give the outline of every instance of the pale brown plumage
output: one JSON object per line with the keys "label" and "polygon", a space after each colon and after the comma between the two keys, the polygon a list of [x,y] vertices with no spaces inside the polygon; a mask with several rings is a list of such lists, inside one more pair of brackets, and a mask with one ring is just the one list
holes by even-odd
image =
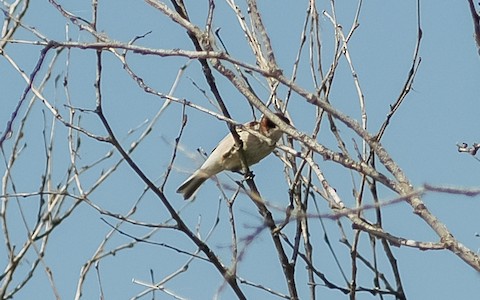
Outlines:
{"label": "pale brown plumage", "polygon": [[[203,183],[209,178],[225,170],[234,171],[241,171],[242,165],[239,151],[235,151],[235,141],[232,134],[228,134],[217,146],[198,170],[197,170],[183,183],[179,187],[176,192],[182,194],[185,199],[189,199]],[[274,149],[275,145],[282,135],[282,131],[275,126],[276,125],[264,116],[259,122],[254,121],[244,124],[246,128],[257,131],[271,140],[268,142],[257,137],[253,134],[240,128],[237,131],[243,144],[243,153],[248,166],[254,165],[271,153]],[[280,113],[275,114],[287,123],[290,124],[289,120]]]}

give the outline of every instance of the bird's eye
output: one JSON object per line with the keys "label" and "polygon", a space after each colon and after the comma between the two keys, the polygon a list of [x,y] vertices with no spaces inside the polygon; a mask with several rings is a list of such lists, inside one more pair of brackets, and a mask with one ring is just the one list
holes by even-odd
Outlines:
{"label": "bird's eye", "polygon": [[271,120],[267,120],[267,123],[266,124],[268,128],[275,128],[276,126]]}

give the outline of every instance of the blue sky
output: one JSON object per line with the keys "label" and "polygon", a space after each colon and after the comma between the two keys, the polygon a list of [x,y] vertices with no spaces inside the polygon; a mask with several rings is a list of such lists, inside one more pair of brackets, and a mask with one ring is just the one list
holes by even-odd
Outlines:
{"label": "blue sky", "polygon": [[[423,1],[421,5],[422,41],[420,47],[421,62],[411,90],[389,126],[381,142],[415,185],[448,185],[474,188],[479,186],[480,162],[472,157],[457,152],[456,143],[478,143],[480,79],[479,53],[474,42],[472,21],[467,1]],[[348,46],[366,103],[369,131],[376,132],[402,89],[412,62],[417,30],[416,1],[364,1],[359,19],[359,24]],[[187,204],[175,192],[176,187],[202,163],[195,150],[200,147],[208,153],[227,132],[226,124],[201,112],[187,108],[188,121],[181,140],[182,147],[165,188],[166,195],[192,229],[198,228],[198,234],[206,238],[219,213],[219,222],[207,242],[226,265],[230,264],[230,231],[227,206],[219,198],[219,192],[212,180],[203,186],[194,202]],[[141,243],[101,260],[98,268],[105,299],[129,299],[145,289],[133,280],[149,282],[151,269],[157,281],[180,268],[190,257],[161,246],[167,244],[192,253],[196,248],[186,237],[171,229],[157,229],[151,239],[156,245]],[[450,252],[392,247],[407,297],[411,299],[472,299],[478,294],[479,274]],[[56,288],[63,299],[73,298],[82,266],[89,260],[111,228],[101,218],[114,225],[118,221],[83,203],[53,233],[48,241],[45,262],[52,271]],[[102,89],[105,113],[122,144],[127,147],[136,140],[164,103],[163,99],[147,94],[135,84],[112,53],[104,53]],[[67,141],[68,131],[37,101],[33,106],[24,131],[23,148],[12,171],[12,178],[17,192],[38,192],[46,164],[43,128],[47,129],[46,140],[54,127],[52,184],[64,183],[70,160]],[[115,40],[125,42],[151,31],[138,45],[164,49],[193,48],[184,30],[141,1],[99,1],[99,30]],[[237,273],[241,277],[284,293],[288,292],[269,234],[264,229],[248,246],[245,241],[262,223],[255,207],[244,194],[234,204],[241,249],[246,250]],[[124,162],[89,198],[96,206],[123,215],[139,200],[134,219],[146,223],[165,223],[170,217],[152,191],[143,194],[145,185]],[[258,3],[279,64],[286,76],[291,76],[308,2],[277,0]],[[162,182],[180,126],[181,105],[171,104],[132,156],[145,173],[158,184]],[[480,206],[478,197],[427,193],[423,199],[430,210],[448,227],[458,240],[474,251],[480,249],[478,214]],[[62,51],[51,77],[68,75],[69,94],[73,107],[95,109],[95,51],[72,49],[67,66],[67,51]],[[192,262],[187,271],[164,285],[186,299],[212,299],[217,292],[220,299],[233,299],[232,292],[212,265],[197,259]],[[50,39],[63,41],[67,32],[72,41],[91,42],[93,38],[64,19],[47,1],[32,1],[24,21]],[[131,53],[127,55],[130,64],[146,83],[161,92],[168,93],[180,67],[187,63],[186,59],[135,55]],[[437,242],[438,238],[405,202],[382,209],[385,230],[397,236],[416,240]],[[272,155],[252,168],[263,196],[274,205],[283,208],[288,204],[288,186],[284,179],[282,162]],[[231,55],[254,65],[253,57],[233,13],[223,1],[217,1],[214,20]],[[348,63],[341,58],[330,96],[331,103],[341,111],[360,121],[357,95]],[[190,61],[173,95],[215,111],[198,61]],[[4,57],[0,57],[0,88],[3,100],[0,121],[2,132],[26,85]],[[39,197],[10,199],[8,220],[12,241],[20,247],[25,241],[26,228],[18,211],[20,205],[30,228],[36,222]],[[310,223],[316,265],[335,285],[347,286],[325,243],[319,220],[315,218]],[[353,205],[351,172],[316,156],[322,171],[347,205]],[[244,97],[216,72],[217,83],[232,116],[242,123],[251,120],[251,111]],[[29,44],[9,44],[5,50],[28,75],[33,70],[42,48]],[[292,121],[299,130],[311,133],[314,108],[295,93],[288,108]],[[55,298],[42,265],[16,299]],[[106,155],[113,147],[82,136],[77,165],[86,167]],[[325,219],[326,232],[348,278],[351,266],[349,249],[339,242],[340,234],[336,222]],[[331,22],[324,16],[320,16],[324,72],[332,62],[334,36]],[[346,33],[350,29],[357,6],[356,1],[335,1],[336,17]],[[87,189],[120,158],[116,152],[81,176],[83,187]],[[50,79],[43,93],[64,115],[68,114],[65,89]],[[205,24],[207,1],[191,1],[187,5],[192,20],[201,27]],[[99,298],[100,291],[96,271],[92,269],[85,279],[83,299]],[[98,136],[106,134],[95,114],[83,111],[81,125]],[[64,8],[86,19],[91,19],[91,2],[63,2]],[[298,83],[309,90],[313,89],[306,50],[298,75]],[[300,262],[295,273],[301,299],[308,299],[307,276]],[[129,237],[116,233],[105,246],[105,253],[133,241]],[[249,299],[280,299],[258,289],[240,285]],[[318,141],[337,152],[338,147],[324,122]],[[28,271],[36,255],[31,249],[13,282],[18,283]],[[316,289],[318,298],[347,299],[342,293],[321,286]],[[340,123],[339,128],[350,152],[354,153],[354,142],[362,142]],[[150,232],[152,228],[123,224],[121,230],[139,237]],[[360,264],[357,284],[372,287],[372,274]],[[381,270],[392,283],[393,277],[381,247],[377,245]],[[369,259],[373,256],[368,236],[362,234],[359,250]],[[14,37],[18,40],[37,41],[32,34],[23,29]],[[265,100],[269,94],[255,79],[250,78],[260,97]],[[333,14],[329,1],[317,1],[318,10]],[[14,125],[16,133],[31,97],[31,92]],[[380,187],[380,200],[391,200],[396,195]],[[352,238],[351,222],[340,219],[348,237]],[[12,138],[2,146],[8,160],[13,142]],[[318,198],[321,213],[330,213],[327,203]],[[295,226],[292,222],[283,231],[290,237],[294,236]],[[358,293],[357,299],[373,299],[369,293]],[[275,220],[283,220],[284,212],[275,210]],[[286,98],[286,88],[279,87],[279,97]],[[220,176],[221,182],[232,183],[225,174]],[[167,295],[157,292],[158,299],[169,299]],[[44,75],[47,69],[44,65],[36,82]],[[72,205],[73,199],[66,199],[64,208]],[[7,257],[1,242],[0,257]],[[373,219],[373,212],[366,212],[366,216]],[[53,56],[53,50],[47,57],[47,63]],[[200,89],[207,90],[208,100]],[[5,163],[0,169],[5,174]]]}

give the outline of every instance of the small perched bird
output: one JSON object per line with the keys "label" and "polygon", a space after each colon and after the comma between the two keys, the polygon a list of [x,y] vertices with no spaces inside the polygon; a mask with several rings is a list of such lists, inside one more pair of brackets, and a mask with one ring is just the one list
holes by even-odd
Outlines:
{"label": "small perched bird", "polygon": [[[194,172],[185,182],[180,185],[176,192],[182,194],[185,200],[190,198],[201,185],[209,178],[225,170],[234,171],[240,171],[242,167],[241,157],[235,146],[235,141],[231,133],[230,133],[219,143],[199,169]],[[272,141],[268,142],[241,128],[236,129],[243,144],[243,153],[248,166],[254,165],[271,153],[274,149],[277,142],[282,135],[282,131],[269,119],[263,116],[259,122],[254,121],[244,124],[244,127],[258,132]],[[280,118],[289,125],[289,121],[282,113],[274,113]]]}

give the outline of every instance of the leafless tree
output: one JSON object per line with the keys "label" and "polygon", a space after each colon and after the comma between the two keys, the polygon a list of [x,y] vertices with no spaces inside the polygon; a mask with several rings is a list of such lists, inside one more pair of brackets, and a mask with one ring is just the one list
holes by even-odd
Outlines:
{"label": "leafless tree", "polygon": [[[200,1],[194,4],[179,0],[170,1],[146,0],[142,11],[131,10],[128,20],[118,17],[118,26],[143,18],[146,11],[160,19],[166,30],[177,30],[185,47],[167,48],[168,41],[151,41],[156,31],[137,33],[124,41],[100,25],[108,12],[102,11],[103,1],[92,0],[87,11],[71,7],[66,1],[51,0],[41,4],[26,0],[5,1],[1,4],[4,15],[0,46],[1,60],[13,72],[12,91],[17,98],[8,98],[8,120],[3,125],[0,139],[3,161],[3,170],[0,215],[4,258],[0,292],[2,300],[30,294],[48,280],[52,295],[59,299],[72,297],[62,278],[67,277],[58,265],[66,265],[76,276],[74,299],[90,294],[108,299],[119,286],[109,279],[147,254],[152,264],[148,276],[126,275],[133,279],[128,297],[135,299],[163,293],[174,299],[192,298],[189,280],[202,281],[213,297],[246,299],[253,295],[285,299],[318,298],[327,289],[356,300],[359,293],[369,293],[380,298],[406,299],[401,273],[392,247],[409,247],[424,251],[449,251],[473,269],[480,272],[480,260],[477,254],[457,240],[442,221],[428,209],[422,198],[426,193],[476,196],[480,191],[426,185],[415,187],[381,142],[403,101],[408,97],[421,61],[419,54],[422,36],[419,0],[416,9],[416,41],[407,75],[381,126],[374,128],[368,124],[369,111],[349,46],[358,29],[363,4],[360,0],[350,25],[339,24],[334,0],[326,7],[317,7],[317,1],[304,1],[303,29],[295,44],[296,58],[290,66],[278,62],[278,53],[264,19],[270,10],[258,8],[277,4],[250,0]],[[215,179],[219,202],[199,197],[186,203],[174,191],[186,174],[181,172],[198,146],[188,139],[194,135],[211,136],[207,131],[195,132],[199,120],[226,124],[232,133],[243,123],[238,116],[266,115],[286,134],[275,151],[278,164],[283,166],[284,176],[269,174],[282,197],[274,201],[262,196],[265,185],[258,185],[248,168],[233,180]],[[403,237],[383,227],[383,208],[394,204],[408,206],[438,238],[434,241],[416,240],[415,235]],[[356,97],[348,103],[355,113],[346,113],[333,94],[340,64],[347,66]],[[264,252],[257,259],[275,257],[274,266],[260,266],[284,281],[275,283],[256,279],[254,268],[242,268],[254,247],[260,244]],[[38,7],[50,10],[65,25],[65,37],[51,36],[42,30],[46,23],[29,24],[27,15],[42,15]],[[228,36],[214,24],[228,21],[240,34]],[[319,19],[327,20],[332,40],[323,38]],[[168,73],[172,83],[158,83],[155,79],[158,73]],[[71,247],[85,247],[82,257],[74,257],[67,250]],[[112,91],[113,87],[132,91],[124,100]],[[340,187],[332,177],[336,171],[347,178]],[[324,258],[334,262],[333,272],[321,267]],[[130,83],[128,87],[117,86],[113,74]],[[275,115],[278,110],[292,120],[289,125]],[[89,67],[91,78],[84,78],[77,71]],[[237,47],[249,49],[249,56],[238,56]],[[167,263],[177,266],[172,270],[161,268]],[[332,55],[324,54],[322,47],[330,48]],[[150,63],[164,67],[148,69]],[[193,90],[197,98],[181,89]]]}

